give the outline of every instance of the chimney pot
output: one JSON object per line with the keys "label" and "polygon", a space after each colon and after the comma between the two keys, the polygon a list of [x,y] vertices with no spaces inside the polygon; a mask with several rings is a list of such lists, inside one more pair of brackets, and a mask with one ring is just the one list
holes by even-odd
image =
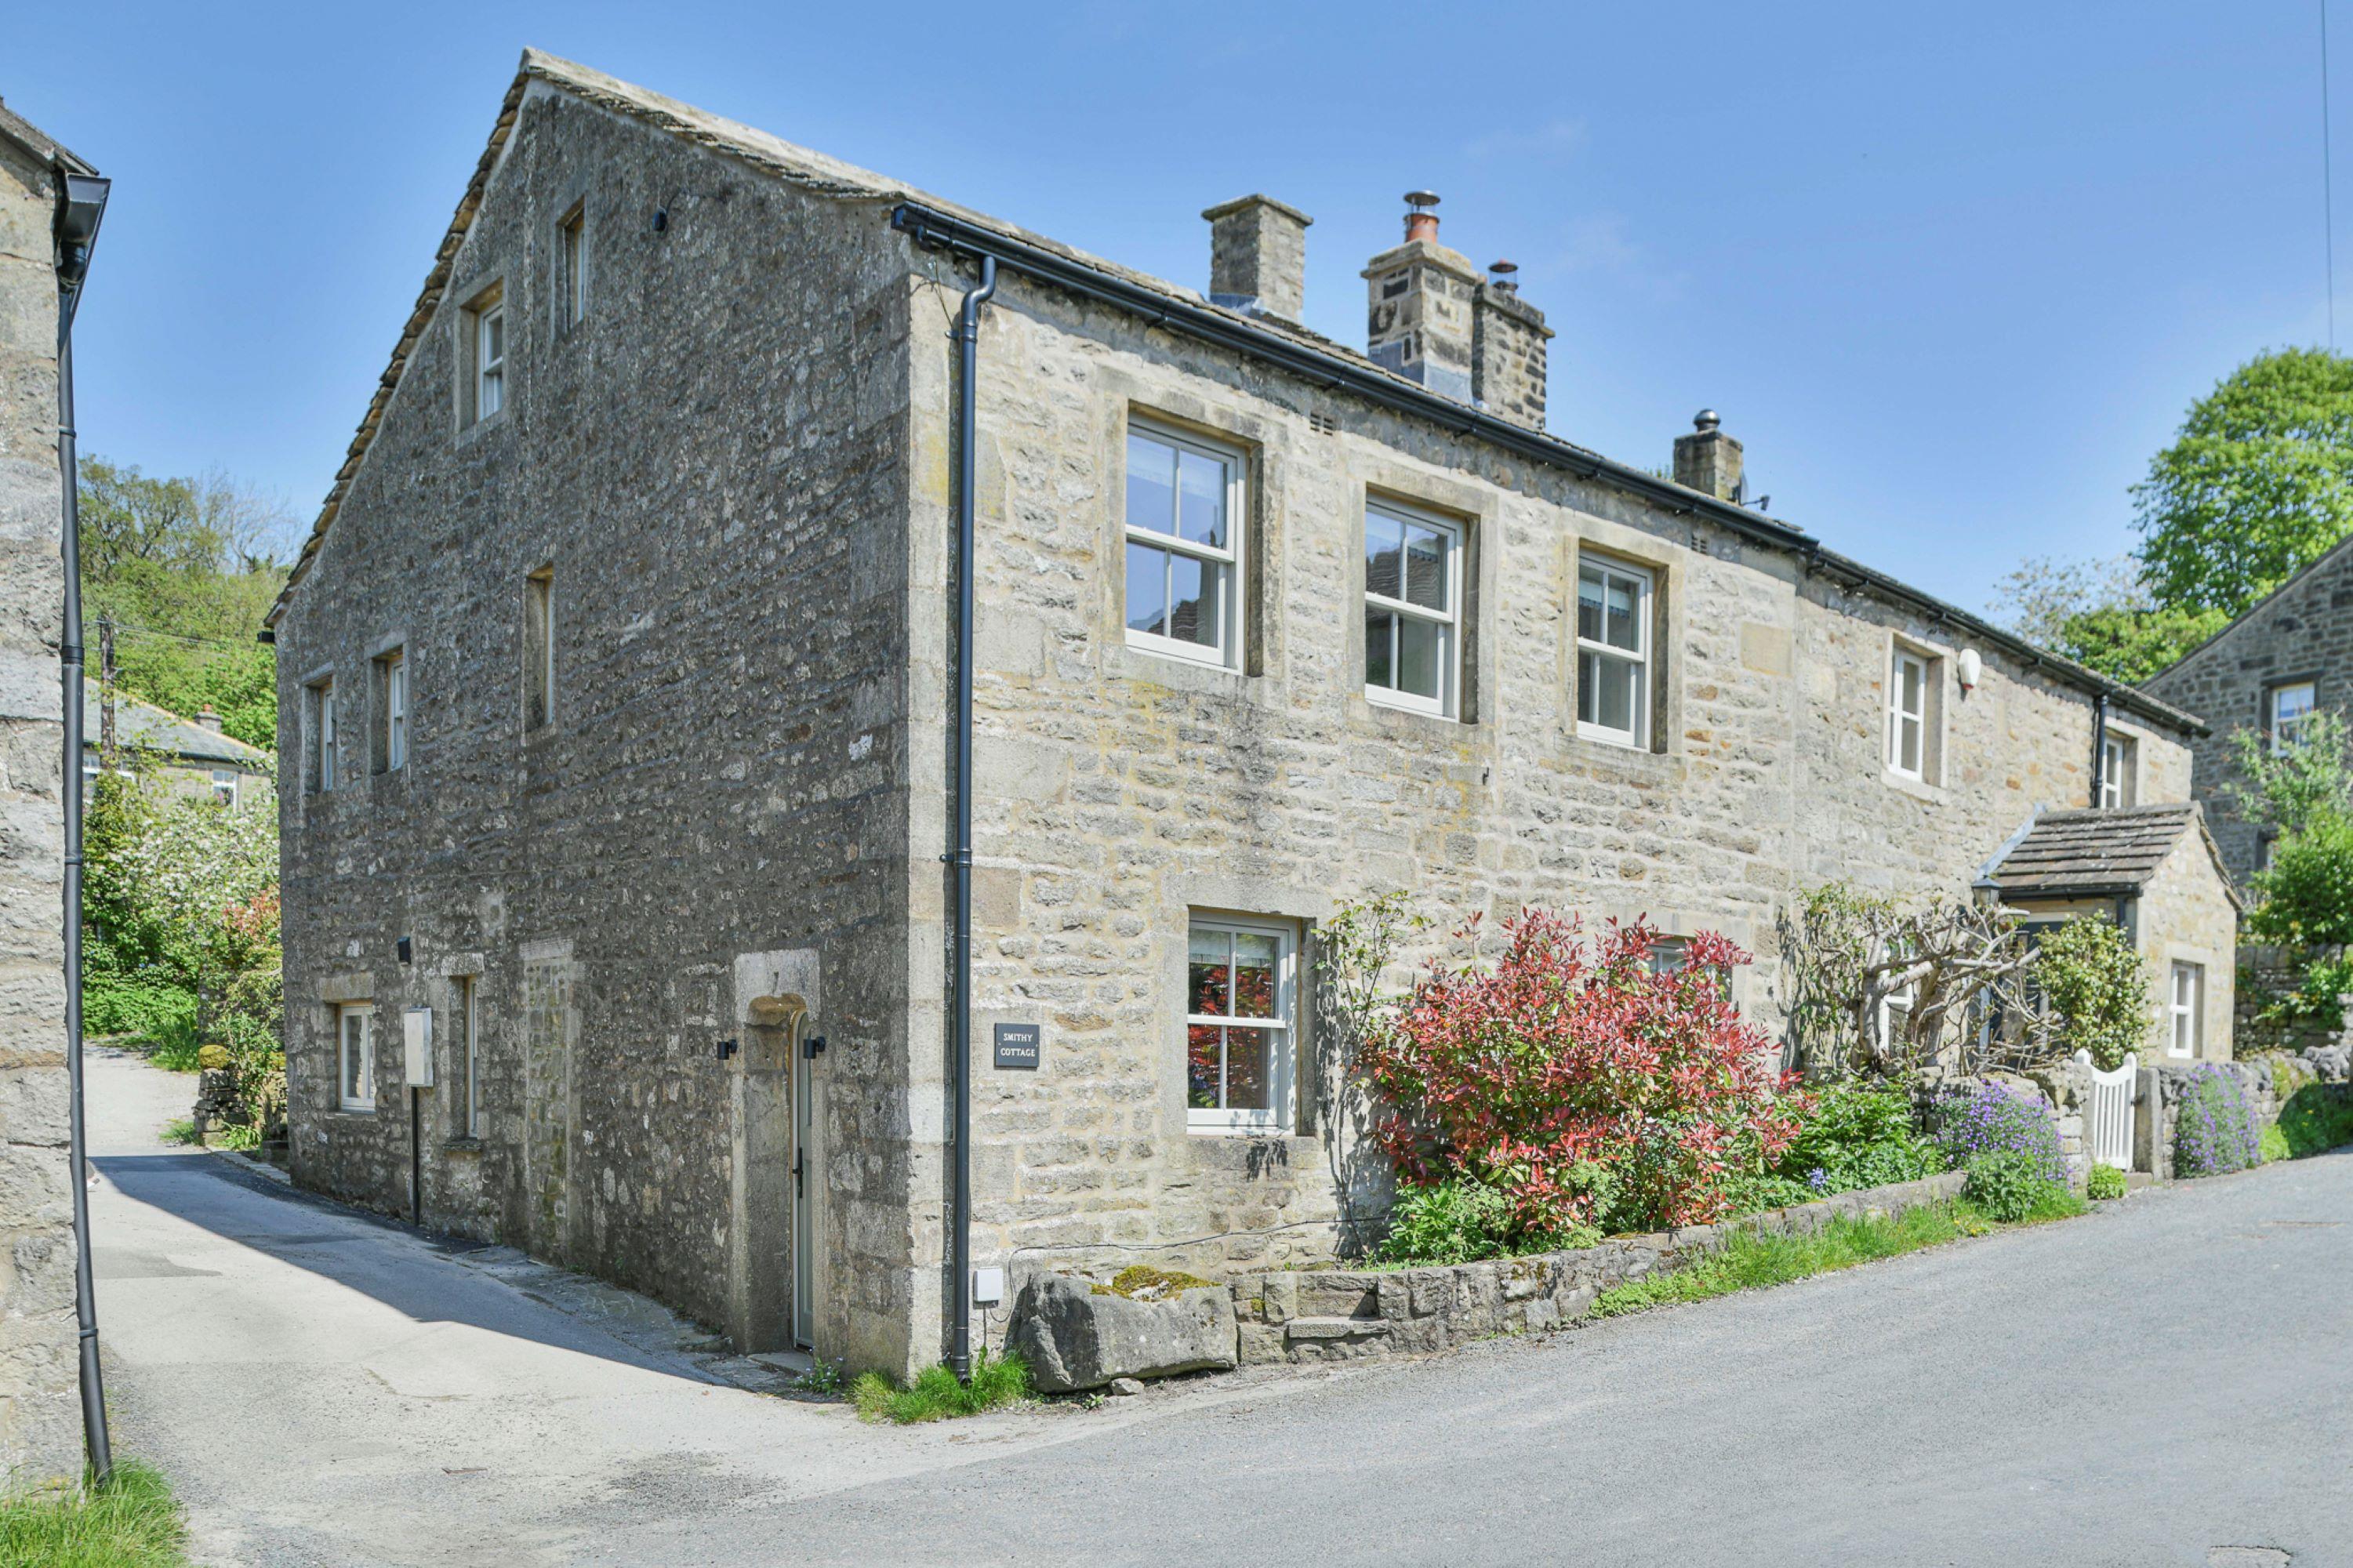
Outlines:
{"label": "chimney pot", "polygon": [[1405,220],[1405,237],[1408,242],[1419,240],[1436,243],[1439,230],[1439,216],[1434,210],[1441,199],[1434,193],[1424,190],[1408,192],[1404,198],[1410,207]]}
{"label": "chimney pot", "polygon": [[1490,283],[1495,288],[1507,292],[1516,292],[1517,285],[1515,275],[1519,268],[1517,264],[1507,259],[1500,259],[1489,264]]}
{"label": "chimney pot", "polygon": [[1314,222],[1306,214],[1266,195],[1255,194],[1204,210],[1202,215],[1212,226],[1211,285],[1208,297],[1215,305],[1297,321],[1303,310],[1304,230]]}

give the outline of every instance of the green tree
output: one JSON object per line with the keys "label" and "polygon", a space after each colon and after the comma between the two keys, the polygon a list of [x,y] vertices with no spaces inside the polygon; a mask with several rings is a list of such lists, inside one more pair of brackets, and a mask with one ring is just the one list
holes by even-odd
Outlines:
{"label": "green tree", "polygon": [[132,467],[90,456],[81,462],[80,537],[93,654],[100,615],[114,625],[117,679],[121,691],[188,716],[209,705],[221,714],[224,731],[255,745],[275,747],[275,661],[255,637],[286,575],[277,557],[292,538],[292,521],[281,504],[219,477],[153,479]]}
{"label": "green tree", "polygon": [[2230,617],[2221,608],[2158,605],[2130,556],[2089,563],[2035,557],[2025,562],[1998,586],[1997,600],[2010,628],[2035,643],[2124,682],[2138,684],[2169,666],[2227,624]]}
{"label": "green tree", "polygon": [[2147,478],[2134,488],[2143,575],[2158,605],[2179,609],[2213,609],[2233,616],[2353,531],[2353,359],[2318,349],[2287,349],[2257,355],[2192,405],[2174,442],[2152,458]]}
{"label": "green tree", "polygon": [[2353,818],[2353,727],[2337,711],[2320,709],[2301,721],[2294,743],[2275,750],[2264,734],[2248,728],[2233,731],[2232,741],[2241,778],[2223,786],[2237,812],[2248,821],[2288,836],[2300,835],[2315,824],[2332,817]]}
{"label": "green tree", "polygon": [[2037,948],[2033,974],[2052,1016],[2055,1037],[2063,1052],[2087,1050],[2100,1070],[2112,1071],[2146,1039],[2151,1006],[2145,962],[2123,931],[2103,914],[2089,914],[2069,921],[2043,936]]}

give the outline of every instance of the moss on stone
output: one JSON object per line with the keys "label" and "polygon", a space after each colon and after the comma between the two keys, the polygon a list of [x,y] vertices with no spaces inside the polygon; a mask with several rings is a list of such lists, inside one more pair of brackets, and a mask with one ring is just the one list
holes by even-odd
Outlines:
{"label": "moss on stone", "polygon": [[1092,1287],[1092,1295],[1113,1295],[1143,1301],[1168,1300],[1187,1290],[1204,1288],[1216,1289],[1215,1282],[1179,1271],[1166,1270],[1139,1263],[1124,1269],[1109,1284],[1098,1283]]}

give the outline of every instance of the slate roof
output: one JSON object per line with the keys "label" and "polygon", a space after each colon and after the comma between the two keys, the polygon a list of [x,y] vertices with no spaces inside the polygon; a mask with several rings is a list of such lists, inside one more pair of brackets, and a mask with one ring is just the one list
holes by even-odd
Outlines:
{"label": "slate roof", "polygon": [[[1095,256],[892,179],[536,48],[525,48],[488,141],[342,467],[265,625],[273,629],[308,573],[375,435],[416,345],[434,320],[480,203],[532,86],[543,84],[820,195],[874,205],[882,222],[892,203],[920,203],[976,231],[1015,241],[1185,307],[1223,319],[1242,334],[1313,351],[1360,374],[1424,394],[1427,389],[1376,363],[1361,352],[1296,323],[1219,307],[1201,293]],[[2023,638],[1827,547],[1797,526],[1679,485],[1544,431],[1532,434],[1555,458],[1609,484],[1671,492],[1674,510],[1704,515],[1797,553],[1809,567],[1920,608],[1939,626],[2004,648],[2032,668],[2085,692],[2101,693],[2156,721],[2192,734],[2209,732],[2200,717]]]}
{"label": "slate roof", "polygon": [[[147,747],[188,765],[236,767],[249,772],[270,772],[270,752],[120,691],[114,697],[117,742],[123,747]],[[102,696],[99,680],[90,679],[85,682],[85,748],[94,752],[100,744]]]}
{"label": "slate roof", "polygon": [[2196,805],[2185,803],[2138,807],[2050,811],[2042,814],[1988,874],[2007,900],[2022,897],[2096,897],[2131,894],[2148,882],[2188,830],[2205,837],[2202,810]]}

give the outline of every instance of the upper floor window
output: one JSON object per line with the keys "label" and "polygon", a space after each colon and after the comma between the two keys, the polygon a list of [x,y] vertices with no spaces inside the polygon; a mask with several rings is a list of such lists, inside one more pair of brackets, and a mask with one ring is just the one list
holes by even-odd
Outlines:
{"label": "upper floor window", "polygon": [[1461,583],[1459,567],[1461,531],[1456,525],[1388,504],[1372,504],[1366,511],[1366,690],[1374,700],[1446,716],[1457,711]]}
{"label": "upper floor window", "polygon": [[554,721],[555,698],[553,578],[552,567],[543,567],[527,576],[524,585],[524,727],[533,731]]}
{"label": "upper floor window", "polygon": [[1578,734],[1641,749],[1648,745],[1651,651],[1651,574],[1644,568],[1588,558],[1580,561],[1578,572],[1577,705]]}
{"label": "upper floor window", "polygon": [[2204,976],[2202,964],[2177,961],[2171,967],[2168,1016],[2168,1052],[2173,1058],[2189,1058],[2199,1055],[2202,1038]]}
{"label": "upper floor window", "polygon": [[403,650],[396,648],[375,659],[381,722],[376,737],[377,772],[396,771],[405,764],[408,741],[409,706],[409,679]]}
{"label": "upper floor window", "polygon": [[576,205],[558,226],[558,296],[559,329],[567,331],[580,324],[587,316],[589,299],[589,252],[584,206]]}
{"label": "upper floor window", "polygon": [[374,1110],[375,1100],[375,1048],[372,1004],[342,1005],[337,1011],[339,1066],[339,1107],[345,1110],[365,1111]]}
{"label": "upper floor window", "polygon": [[1886,714],[1886,768],[1895,775],[1925,781],[1929,773],[1930,715],[1936,660],[1925,653],[1898,645],[1893,650]]}
{"label": "upper floor window", "polygon": [[462,425],[472,425],[499,413],[504,405],[507,362],[505,316],[501,286],[494,285],[481,292],[466,309],[463,316],[464,404]]}
{"label": "upper floor window", "polygon": [[2110,731],[2104,736],[2102,746],[2102,771],[2099,805],[2105,808],[2123,808],[2137,805],[2137,744],[2131,737]]}
{"label": "upper floor window", "polygon": [[1295,932],[1283,922],[1195,916],[1188,931],[1186,1023],[1188,1126],[1197,1131],[1273,1130],[1288,1126],[1293,1045],[1292,1032]]}
{"label": "upper floor window", "polygon": [[306,786],[315,793],[327,793],[334,789],[337,760],[335,689],[332,679],[319,680],[307,689],[308,709],[304,763]]}
{"label": "upper floor window", "polygon": [[1130,644],[1216,665],[1239,666],[1240,564],[1240,454],[1158,429],[1132,426],[1126,446],[1124,622]]}
{"label": "upper floor window", "polygon": [[2295,744],[2316,705],[2316,683],[2308,680],[2275,686],[2269,690],[2267,703],[2267,721],[2272,748],[2275,753],[2284,752]]}

